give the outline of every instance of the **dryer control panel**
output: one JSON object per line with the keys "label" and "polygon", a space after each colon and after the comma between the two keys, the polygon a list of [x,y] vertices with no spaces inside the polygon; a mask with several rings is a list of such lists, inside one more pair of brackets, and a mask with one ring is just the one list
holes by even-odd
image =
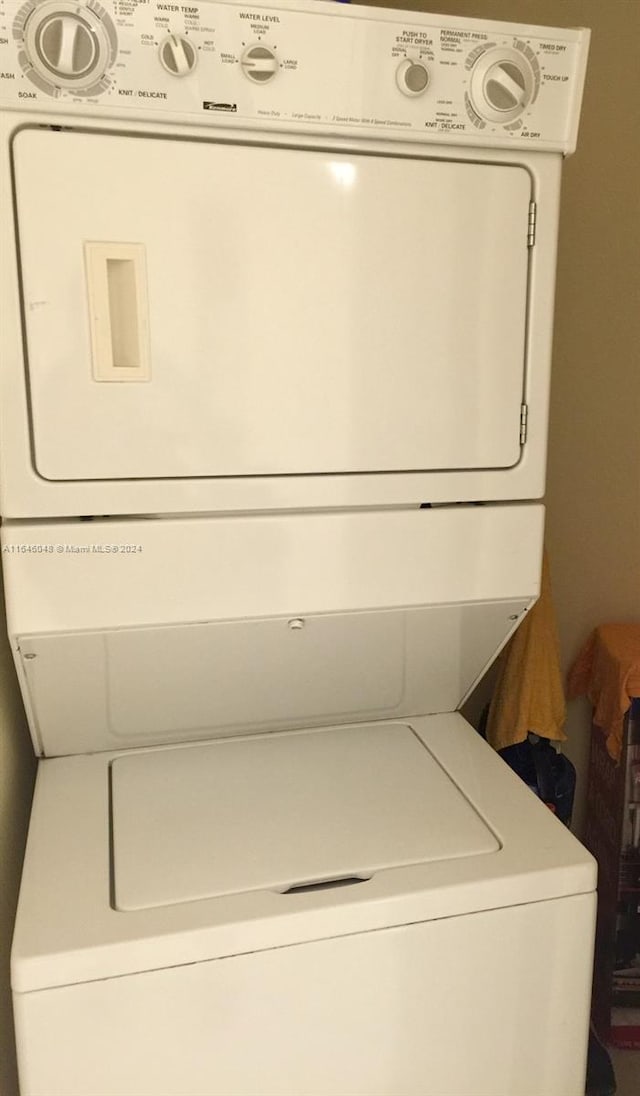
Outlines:
{"label": "dryer control panel", "polygon": [[516,25],[305,0],[281,0],[277,5],[197,0],[188,3],[141,0],[0,0],[0,104],[15,109],[44,110],[55,100],[66,113],[104,116],[163,115],[197,124],[229,124],[322,132],[365,131],[382,138],[542,148],[569,153],[575,146],[589,32]]}

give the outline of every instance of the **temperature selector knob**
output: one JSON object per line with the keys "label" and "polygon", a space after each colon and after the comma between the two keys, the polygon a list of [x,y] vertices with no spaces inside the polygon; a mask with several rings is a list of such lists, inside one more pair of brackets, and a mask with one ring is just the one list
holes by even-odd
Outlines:
{"label": "temperature selector knob", "polygon": [[167,72],[174,76],[185,76],[194,71],[198,61],[197,50],[187,37],[178,34],[170,35],[164,39],[159,48],[159,55],[161,63]]}
{"label": "temperature selector knob", "polygon": [[421,95],[427,90],[430,78],[429,73],[425,65],[419,62],[406,59],[399,66],[396,72],[396,82],[399,89],[403,94],[409,97],[416,97]]}
{"label": "temperature selector knob", "polygon": [[19,13],[18,20],[24,54],[21,61],[27,75],[44,90],[54,93],[56,89],[62,88],[81,93],[92,93],[104,89],[100,84],[108,68],[115,58],[117,43],[114,25],[102,8],[59,0],[45,0],[44,4],[27,4]]}
{"label": "temperature selector knob", "polygon": [[475,64],[471,74],[470,95],[474,107],[480,116],[490,121],[502,123],[507,123],[517,118],[533,99],[536,86],[536,76],[529,60],[517,50],[492,48],[483,53]]}
{"label": "temperature selector knob", "polygon": [[241,60],[241,66],[244,73],[251,81],[258,83],[265,83],[273,79],[278,71],[279,65],[275,54],[267,47],[260,45],[256,45],[248,48],[243,54]]}

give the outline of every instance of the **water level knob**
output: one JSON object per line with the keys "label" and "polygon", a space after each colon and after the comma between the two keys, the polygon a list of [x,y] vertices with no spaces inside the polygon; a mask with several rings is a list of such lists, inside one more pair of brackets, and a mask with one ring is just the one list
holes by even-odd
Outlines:
{"label": "water level knob", "polygon": [[197,50],[187,37],[173,33],[164,39],[159,48],[159,55],[161,63],[167,72],[174,76],[187,76],[195,69],[198,59]]}
{"label": "water level knob", "polygon": [[275,55],[269,48],[261,45],[255,45],[248,48],[243,54],[241,60],[241,66],[244,73],[251,81],[258,83],[265,83],[271,80],[277,73],[279,65]]}

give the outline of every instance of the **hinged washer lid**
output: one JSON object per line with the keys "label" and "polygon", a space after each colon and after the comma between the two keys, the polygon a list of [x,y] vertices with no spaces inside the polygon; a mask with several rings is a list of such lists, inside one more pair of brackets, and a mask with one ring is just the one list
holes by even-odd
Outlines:
{"label": "hinged washer lid", "polygon": [[284,891],[311,884],[370,877],[381,869],[492,853],[500,848],[495,836],[410,727],[398,723],[331,730],[313,730],[214,742],[197,747],[177,748],[118,757],[112,764],[112,817],[115,903],[117,909],[132,910],[253,891]]}

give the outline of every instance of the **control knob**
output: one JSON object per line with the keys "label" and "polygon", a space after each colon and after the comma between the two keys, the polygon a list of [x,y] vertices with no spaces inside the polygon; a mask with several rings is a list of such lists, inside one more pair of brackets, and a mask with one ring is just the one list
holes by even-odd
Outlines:
{"label": "control knob", "polygon": [[423,63],[414,61],[406,58],[399,66],[396,72],[396,82],[399,89],[403,94],[409,97],[416,97],[422,95],[427,89],[430,79],[428,70]]}
{"label": "control knob", "polygon": [[260,45],[254,45],[245,50],[241,58],[241,68],[245,75],[255,83],[265,83],[274,78],[277,73],[279,66],[276,56],[270,48]]}
{"label": "control knob", "polygon": [[40,4],[29,3],[17,14],[16,27],[22,40],[23,54],[20,60],[27,75],[45,90],[53,93],[58,87],[85,94],[101,90],[100,83],[116,55],[117,43],[115,29],[111,20],[104,10],[93,3],[85,5],[64,0],[45,0]]}
{"label": "control knob", "polygon": [[159,46],[159,56],[161,63],[167,72],[178,77],[189,75],[195,69],[198,59],[197,50],[187,37],[177,34],[173,34],[166,37]]}
{"label": "control knob", "polygon": [[476,62],[471,73],[470,96],[473,105],[480,116],[490,121],[506,124],[519,116],[533,99],[535,90],[535,74],[527,58],[517,50],[491,48],[484,52]]}

